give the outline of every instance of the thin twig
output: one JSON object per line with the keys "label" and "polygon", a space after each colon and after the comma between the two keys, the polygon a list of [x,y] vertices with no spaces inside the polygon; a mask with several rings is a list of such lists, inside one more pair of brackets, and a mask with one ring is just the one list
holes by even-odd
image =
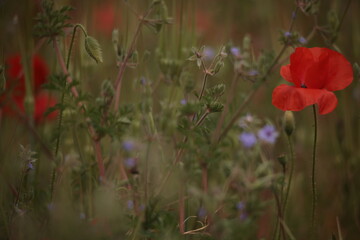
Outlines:
{"label": "thin twig", "polygon": [[116,90],[115,95],[115,99],[114,110],[118,112],[122,82],[123,77],[127,64],[135,49],[136,43],[141,31],[142,26],[144,22],[144,19],[151,13],[152,9],[151,7],[150,7],[143,17],[139,18],[139,22],[132,41],[123,61],[121,63],[117,77],[114,85]]}
{"label": "thin twig", "polygon": [[[90,123],[88,123],[88,130],[89,132],[94,145],[94,150],[96,154],[96,159],[98,164],[100,177],[103,182],[105,179],[105,172],[103,163],[103,159],[101,150],[100,139],[97,135],[96,131]],[[63,72],[66,76],[66,80],[68,84],[70,84],[74,81],[70,75],[66,66],[58,44],[56,39],[53,39],[53,42],[57,58]],[[79,94],[75,86],[73,86],[72,88],[71,86],[71,91],[75,99],[79,99]],[[78,104],[80,108],[85,109],[86,109],[85,105],[81,100]]]}

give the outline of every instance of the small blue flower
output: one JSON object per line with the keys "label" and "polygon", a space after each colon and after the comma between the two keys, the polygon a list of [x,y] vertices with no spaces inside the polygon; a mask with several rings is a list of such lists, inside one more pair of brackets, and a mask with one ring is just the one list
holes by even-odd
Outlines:
{"label": "small blue flower", "polygon": [[147,81],[145,77],[142,76],[140,79],[140,84],[144,86],[145,84],[146,86]]}
{"label": "small blue flower", "polygon": [[232,47],[230,50],[230,51],[233,56],[238,58],[238,56],[239,58],[241,53],[239,48],[237,47]]}
{"label": "small blue flower", "polygon": [[240,211],[245,209],[246,206],[244,202],[242,201],[241,201],[236,204],[236,208]]}
{"label": "small blue flower", "polygon": [[181,105],[186,105],[187,103],[186,99],[183,99],[180,101]]}
{"label": "small blue flower", "polygon": [[288,38],[289,37],[293,34],[292,33],[288,31],[287,30],[284,34],[284,36]]}
{"label": "small blue flower", "polygon": [[204,60],[212,60],[215,56],[215,52],[213,48],[209,47],[205,47],[203,51],[203,56]]}
{"label": "small blue flower", "polygon": [[33,170],[34,168],[33,164],[34,163],[30,162],[27,164],[28,170]]}
{"label": "small blue flower", "polygon": [[254,146],[256,144],[257,140],[255,134],[248,132],[244,132],[239,135],[239,139],[242,143],[245,148],[250,148]]}
{"label": "small blue flower", "polygon": [[133,150],[135,146],[135,145],[133,141],[124,141],[122,144],[123,149],[126,151],[128,151],[128,152]]}
{"label": "small blue flower", "polygon": [[298,40],[298,42],[302,44],[306,44],[307,43],[307,39],[303,37],[300,37]]}
{"label": "small blue flower", "polygon": [[279,133],[278,133],[273,125],[267,124],[269,125],[266,125],[258,131],[258,137],[263,141],[269,143],[274,144],[276,140],[279,135]]}
{"label": "small blue flower", "polygon": [[239,217],[241,221],[245,221],[248,217],[248,214],[246,212],[242,212],[240,215],[240,217]]}
{"label": "small blue flower", "polygon": [[249,71],[248,74],[250,76],[255,76],[259,74],[259,72],[257,70],[253,69]]}
{"label": "small blue flower", "polygon": [[127,208],[130,209],[130,210],[134,208],[134,202],[132,200],[128,200],[127,203]]}
{"label": "small blue flower", "polygon": [[145,209],[145,205],[143,204],[142,203],[139,207],[140,212],[141,211],[144,211]]}
{"label": "small blue flower", "polygon": [[126,167],[130,169],[131,168],[135,167],[136,165],[136,160],[133,158],[129,158],[125,159],[124,163]]}
{"label": "small blue flower", "polygon": [[201,218],[205,218],[207,214],[207,212],[205,208],[204,207],[200,207],[198,211],[198,216]]}
{"label": "small blue flower", "polygon": [[296,12],[294,11],[293,10],[291,18],[294,19],[296,18]]}

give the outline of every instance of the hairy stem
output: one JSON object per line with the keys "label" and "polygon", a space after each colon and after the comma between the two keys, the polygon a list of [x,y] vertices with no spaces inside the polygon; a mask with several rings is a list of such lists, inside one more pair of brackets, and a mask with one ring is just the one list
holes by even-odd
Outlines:
{"label": "hairy stem", "polygon": [[316,107],[317,106],[313,105],[314,125],[314,142],[313,146],[312,165],[312,176],[311,180],[312,184],[312,222],[311,229],[312,239],[316,239],[316,232],[315,228],[316,216],[316,209],[317,199],[315,173],[316,175],[316,155],[317,135],[317,118]]}
{"label": "hairy stem", "polygon": [[292,180],[292,178],[294,170],[294,162],[295,164],[294,158],[293,143],[291,137],[292,136],[288,136],[288,141],[290,153],[290,165],[291,163],[290,169],[289,178],[288,182],[285,196],[283,206],[283,210],[284,220],[286,216],[285,216],[287,201],[289,196]]}
{"label": "hairy stem", "polygon": [[135,49],[136,43],[141,31],[144,20],[151,12],[152,8],[150,7],[143,17],[139,18],[139,22],[136,30],[129,48],[125,55],[124,59],[121,63],[117,77],[115,83],[115,88],[116,90],[115,95],[115,99],[114,110],[118,112],[122,82],[123,77],[127,63],[132,55]]}
{"label": "hairy stem", "polygon": [[238,73],[236,73],[232,80],[229,93],[227,96],[226,102],[224,108],[224,109],[221,114],[214,133],[213,136],[212,141],[213,145],[219,138],[220,132],[226,116],[229,110],[229,106],[234,97],[235,90],[236,88],[236,84],[239,78],[240,74]]}
{"label": "hairy stem", "polygon": [[[281,205],[279,197],[277,193],[276,194],[276,190],[273,191],[274,194],[277,207],[278,213],[278,220],[281,221],[283,220],[283,214]],[[280,231],[281,235],[279,234],[278,238],[279,240],[282,234],[283,240],[286,240],[286,237],[284,228],[280,223]],[[278,224],[277,225],[278,227]]]}
{"label": "hairy stem", "polygon": [[[100,138],[93,127],[89,122],[88,125],[88,130],[90,134],[91,138],[93,142],[95,154],[98,165],[100,178],[103,182],[105,179],[105,171],[103,163],[103,159],[101,149]],[[66,80],[68,84],[72,84],[73,80],[70,75],[66,66],[62,55],[58,44],[56,39],[54,37],[53,42],[57,59],[63,72],[66,76]],[[75,86],[74,86],[72,87],[71,88],[71,92],[75,99],[79,99],[79,94]],[[78,104],[81,109],[85,110],[86,108],[85,104],[83,102],[79,102]]]}

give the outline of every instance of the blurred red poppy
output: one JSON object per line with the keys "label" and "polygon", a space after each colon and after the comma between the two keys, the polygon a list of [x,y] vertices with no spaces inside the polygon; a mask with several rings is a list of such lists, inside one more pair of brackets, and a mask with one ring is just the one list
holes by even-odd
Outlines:
{"label": "blurred red poppy", "polygon": [[[25,110],[24,108],[25,90],[25,80],[20,55],[17,55],[10,57],[6,60],[7,68],[7,90],[9,91],[0,97],[0,108],[6,116],[17,116],[16,112],[19,111],[24,114]],[[49,72],[47,66],[40,56],[35,55],[32,59],[33,86],[34,98],[34,119],[36,123],[41,123],[45,120],[51,120],[56,118],[58,112],[53,112],[45,117],[44,114],[48,108],[53,106],[57,103],[56,99],[41,91],[41,85],[46,82]]]}
{"label": "blurred red poppy", "polygon": [[[22,68],[21,57],[20,55],[15,55],[6,59],[6,63],[7,67],[7,88],[12,90],[14,96],[23,96],[25,93],[25,82],[24,73]],[[45,83],[49,72],[47,66],[40,56],[36,55],[32,57],[33,84],[35,94],[40,90],[40,86]]]}
{"label": "blurred red poppy", "polygon": [[94,25],[97,31],[108,36],[109,34],[110,36],[112,32],[115,27],[115,2],[109,1],[111,2],[103,2],[94,9],[93,22]]}
{"label": "blurred red poppy", "polygon": [[290,64],[282,67],[280,73],[285,80],[294,84],[293,86],[283,84],[275,88],[272,95],[272,101],[273,105],[282,110],[299,111],[310,105],[318,104],[320,114],[326,114],[332,112],[335,108],[337,104],[337,99],[333,91],[341,90],[347,87],[353,81],[353,72],[351,64],[346,60],[344,56],[337,52],[326,48],[310,48],[298,47],[290,57]]}

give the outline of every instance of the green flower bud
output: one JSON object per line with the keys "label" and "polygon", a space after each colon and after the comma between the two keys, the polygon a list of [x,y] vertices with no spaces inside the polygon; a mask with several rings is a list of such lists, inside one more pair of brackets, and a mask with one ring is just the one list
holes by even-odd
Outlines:
{"label": "green flower bud", "polygon": [[102,51],[100,45],[96,39],[90,36],[87,36],[85,39],[85,47],[86,51],[92,59],[93,58],[96,62],[97,63],[101,63],[103,62]]}
{"label": "green flower bud", "polygon": [[102,94],[104,96],[106,96],[113,97],[115,93],[115,90],[111,82],[111,81],[108,80],[104,80],[101,86]]}
{"label": "green flower bud", "polygon": [[284,169],[285,169],[287,163],[287,159],[286,159],[285,155],[279,155],[277,159],[280,164],[281,164]]}
{"label": "green flower bud", "polygon": [[291,135],[295,129],[295,122],[294,115],[292,111],[285,111],[284,118],[284,125],[283,125],[285,133],[289,136],[291,136]]}
{"label": "green flower bud", "polygon": [[222,61],[218,61],[216,64],[214,69],[213,70],[212,74],[217,74],[224,65],[224,62]]}
{"label": "green flower bud", "polygon": [[211,103],[207,105],[209,106],[207,106],[209,111],[212,112],[220,112],[222,111],[224,106],[223,105],[222,103],[218,102],[211,102]]}

